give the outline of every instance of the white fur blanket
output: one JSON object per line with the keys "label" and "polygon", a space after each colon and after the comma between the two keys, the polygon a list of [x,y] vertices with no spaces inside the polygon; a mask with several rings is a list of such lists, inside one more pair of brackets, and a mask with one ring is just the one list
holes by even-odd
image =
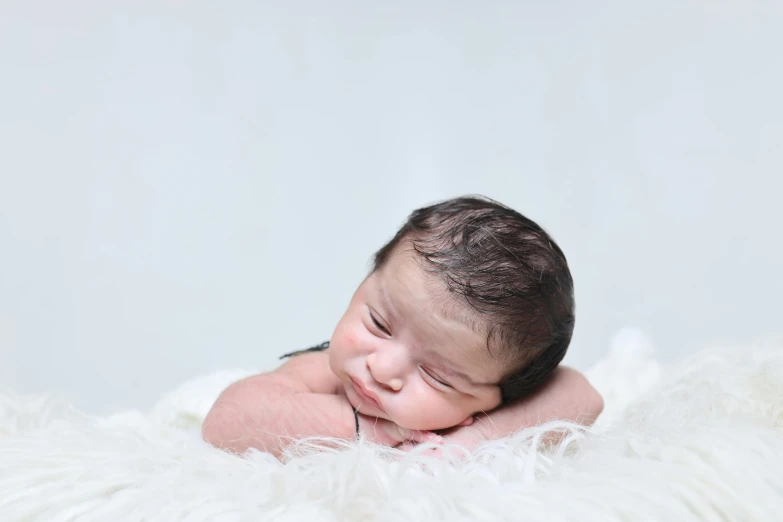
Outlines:
{"label": "white fur blanket", "polygon": [[[338,450],[314,452],[300,445],[299,455],[282,464],[263,452],[251,452],[242,459],[207,446],[199,437],[200,422],[221,390],[229,383],[253,372],[225,372],[190,381],[165,398],[150,413],[126,412],[106,418],[89,417],[50,397],[19,397],[10,392],[0,392],[0,521],[181,521],[348,520],[409,521],[420,520],[675,521],[704,520],[773,521],[783,519],[783,355],[780,345],[710,350],[671,368],[655,363],[649,346],[639,334],[628,330],[616,337],[607,358],[587,373],[605,397],[607,410],[593,429],[586,431],[560,422],[524,431],[515,437],[486,444],[475,453],[450,460],[397,452],[361,443]],[[560,427],[570,433],[559,447],[547,452],[536,451],[535,442],[544,430]]]}

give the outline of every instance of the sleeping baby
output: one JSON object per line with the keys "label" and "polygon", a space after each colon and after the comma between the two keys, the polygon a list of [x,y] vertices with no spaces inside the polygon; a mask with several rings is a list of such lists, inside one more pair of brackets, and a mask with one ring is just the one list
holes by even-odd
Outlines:
{"label": "sleeping baby", "polygon": [[564,253],[538,224],[498,202],[482,197],[460,197],[415,210],[394,237],[375,254],[372,270],[357,290],[328,342],[291,355],[279,369],[236,382],[222,392],[203,423],[203,438],[215,446],[240,453],[252,447],[280,456],[291,442],[305,437],[356,438],[407,449],[423,442],[453,443],[470,448],[482,441],[508,436],[523,428],[558,418],[590,425],[604,407],[600,396],[580,373],[559,365],[570,343],[574,325],[573,282]]}

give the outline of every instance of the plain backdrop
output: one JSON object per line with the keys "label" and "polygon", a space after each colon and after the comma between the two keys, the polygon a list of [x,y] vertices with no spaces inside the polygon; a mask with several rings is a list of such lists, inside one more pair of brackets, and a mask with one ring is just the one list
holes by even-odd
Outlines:
{"label": "plain backdrop", "polygon": [[605,355],[611,336],[623,326],[638,326],[654,340],[660,360],[672,363],[712,342],[740,344],[781,332],[783,143],[783,2],[749,0],[400,2],[184,2],[0,1],[0,384],[23,393],[60,393],[92,413],[147,407],[185,379],[219,369],[268,367],[279,354],[327,340],[376,250],[389,239],[414,207],[465,193],[483,193],[515,208],[545,226],[566,252],[576,282],[577,325],[567,362],[583,370]]}

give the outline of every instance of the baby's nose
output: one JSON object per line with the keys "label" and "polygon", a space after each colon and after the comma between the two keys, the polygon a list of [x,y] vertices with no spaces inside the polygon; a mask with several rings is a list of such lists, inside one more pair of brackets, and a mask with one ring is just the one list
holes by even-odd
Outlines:
{"label": "baby's nose", "polygon": [[398,377],[399,373],[398,365],[395,365],[392,361],[380,358],[377,353],[372,353],[367,356],[366,361],[367,367],[374,380],[382,385],[398,392],[402,387],[403,383],[402,379]]}

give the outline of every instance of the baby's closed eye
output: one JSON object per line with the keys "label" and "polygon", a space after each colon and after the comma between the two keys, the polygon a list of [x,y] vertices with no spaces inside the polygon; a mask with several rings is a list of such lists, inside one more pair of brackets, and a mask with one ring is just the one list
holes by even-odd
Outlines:
{"label": "baby's closed eye", "polygon": [[422,366],[419,367],[425,377],[423,377],[435,387],[439,389],[443,388],[452,389],[454,388],[442,379],[437,376],[433,371]]}

